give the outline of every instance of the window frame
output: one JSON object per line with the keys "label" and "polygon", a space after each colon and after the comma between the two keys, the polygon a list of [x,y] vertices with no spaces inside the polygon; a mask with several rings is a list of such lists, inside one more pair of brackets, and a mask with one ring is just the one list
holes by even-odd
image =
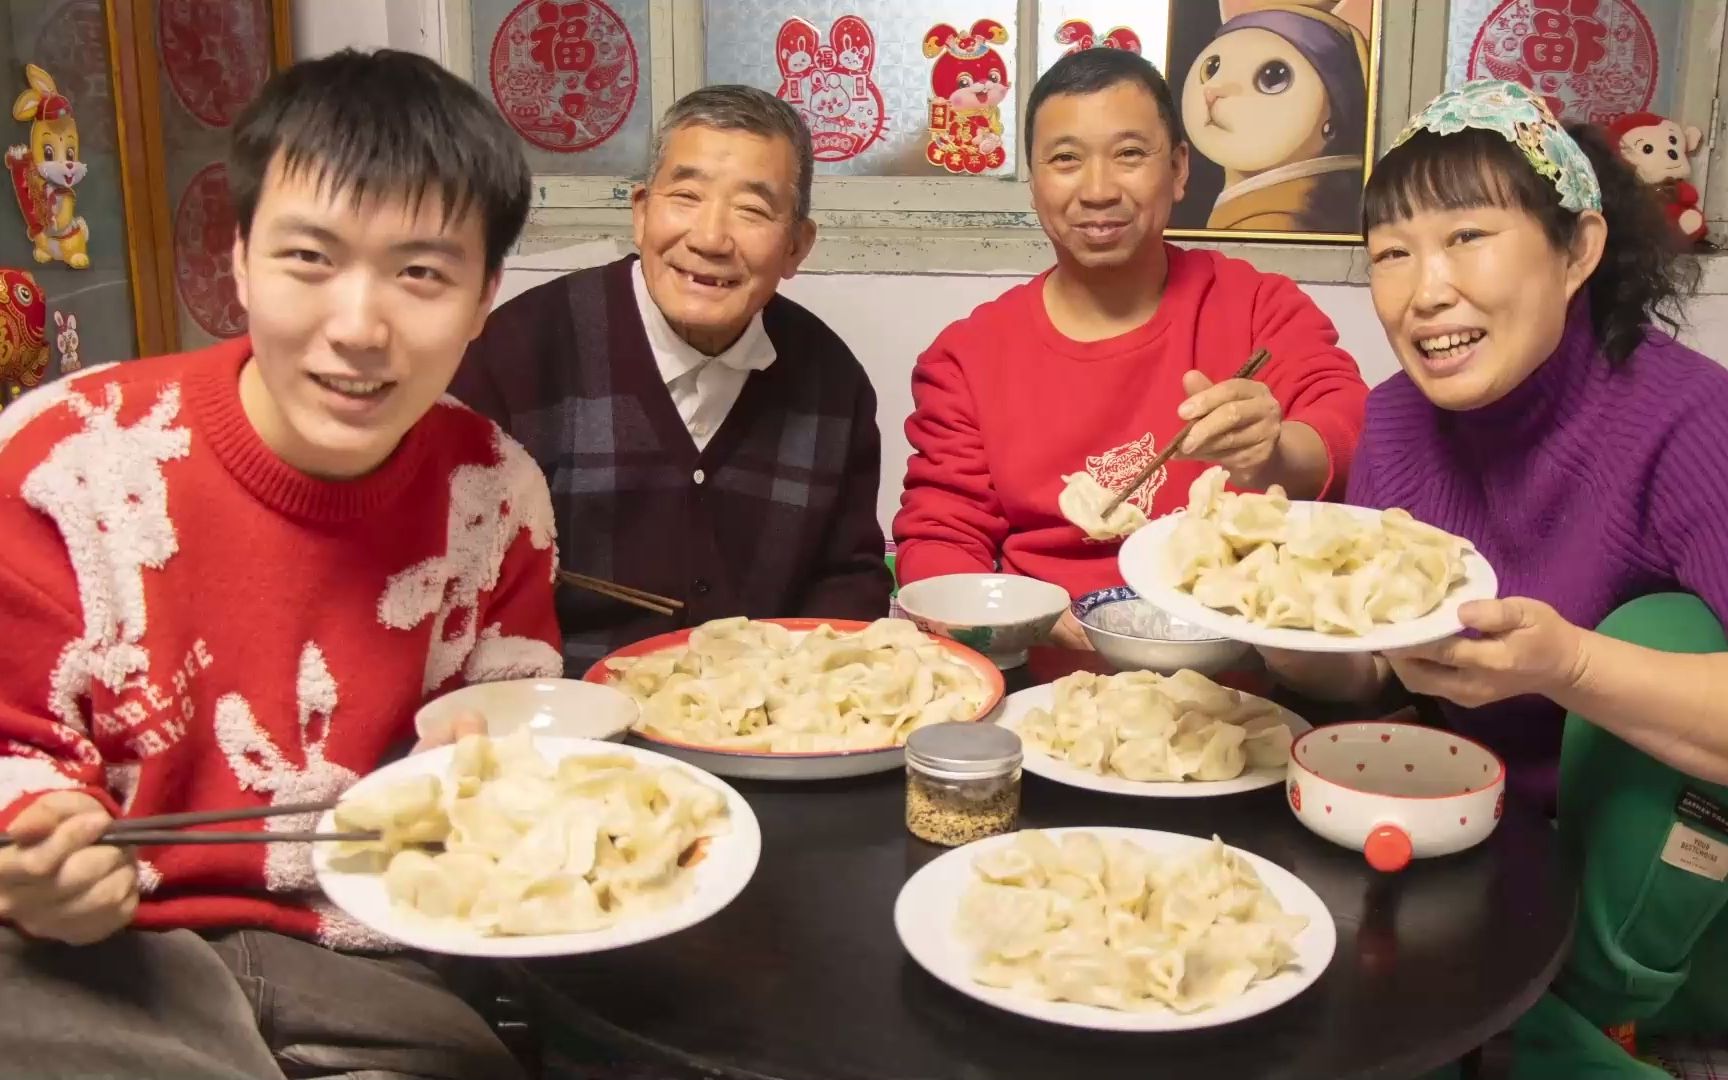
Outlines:
{"label": "window frame", "polygon": [[[1049,264],[1048,244],[1029,205],[1024,154],[1013,181],[967,177],[816,177],[813,200],[821,237],[805,271],[860,273],[1035,273]],[[1379,55],[1381,71],[1375,134],[1376,157],[1398,133],[1415,105],[1430,99],[1445,86],[1449,0],[1386,0],[1381,6]],[[1723,66],[1728,0],[1704,0],[1688,5],[1687,47],[1681,58],[1680,115],[1709,115],[1706,142],[1695,159],[1695,176],[1713,232],[1728,231],[1728,140],[1718,125],[1720,100],[1728,94],[1728,67]],[[519,252],[542,252],[589,242],[628,244],[630,195],[640,176],[536,176],[533,209]],[[647,104],[656,119],[676,98],[704,84],[704,0],[649,0]],[[1250,259],[1263,269],[1315,284],[1362,284],[1367,266],[1357,246],[1332,242],[1236,241],[1187,238],[1183,242]],[[417,41],[419,48],[465,79],[474,77],[469,0],[391,0],[391,40]],[[1728,256],[1706,258],[1705,292],[1728,292]],[[1018,32],[1015,49],[1018,72],[1036,70],[1037,35]],[[1016,0],[1018,27],[1036,26],[1037,0]],[[1017,115],[1022,115],[1031,80],[1016,78]]]}

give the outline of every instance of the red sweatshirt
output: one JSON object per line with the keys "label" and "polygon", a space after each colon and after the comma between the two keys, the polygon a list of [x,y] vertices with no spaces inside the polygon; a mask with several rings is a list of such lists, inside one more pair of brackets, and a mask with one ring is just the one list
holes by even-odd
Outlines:
{"label": "red sweatshirt", "polygon": [[[1001,570],[1060,584],[1074,596],[1123,583],[1115,561],[1121,542],[1094,542],[1063,518],[1057,504],[1065,475],[1085,471],[1113,491],[1125,486],[1181,427],[1182,375],[1197,369],[1216,382],[1230,378],[1258,347],[1270,349],[1272,359],[1260,374],[1288,418],[1312,426],[1330,453],[1326,493],[1339,494],[1362,425],[1367,391],[1354,360],[1338,348],[1334,325],[1293,282],[1213,252],[1166,247],[1170,270],[1160,308],[1147,324],[1122,336],[1094,342],[1074,342],[1054,328],[1043,305],[1044,275],[1001,296],[948,327],[919,359],[913,375],[914,411],[905,428],[912,447],[900,512],[893,523],[901,583],[944,574]],[[1171,461],[1133,500],[1152,518],[1184,506],[1189,485],[1206,466],[1199,462]]]}
{"label": "red sweatshirt", "polygon": [[[555,556],[551,502],[538,466],[490,422],[447,398],[418,422],[384,466],[353,482],[322,482],[289,467],[262,443],[239,405],[238,376],[251,346],[243,339],[203,351],[92,369],[27,395],[0,415],[0,641],[0,829],[40,794],[55,789],[84,790],[124,817],[331,799],[413,737],[412,714],[427,697],[463,683],[562,673],[551,585]],[[350,949],[386,944],[335,910],[315,889],[307,844],[142,847],[140,928],[259,926]],[[285,832],[312,828],[311,814],[227,826]]]}

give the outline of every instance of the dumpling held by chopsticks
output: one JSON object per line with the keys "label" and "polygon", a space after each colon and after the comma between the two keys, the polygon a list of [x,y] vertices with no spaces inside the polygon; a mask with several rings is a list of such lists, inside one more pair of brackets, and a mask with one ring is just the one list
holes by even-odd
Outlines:
{"label": "dumpling held by chopsticks", "polygon": [[1080,472],[1064,477],[1065,486],[1058,499],[1058,507],[1065,518],[1085,533],[1090,540],[1107,541],[1124,538],[1147,524],[1148,520],[1144,512],[1130,501],[1124,500],[1106,516],[1104,512],[1116,495],[1104,487],[1088,473]]}

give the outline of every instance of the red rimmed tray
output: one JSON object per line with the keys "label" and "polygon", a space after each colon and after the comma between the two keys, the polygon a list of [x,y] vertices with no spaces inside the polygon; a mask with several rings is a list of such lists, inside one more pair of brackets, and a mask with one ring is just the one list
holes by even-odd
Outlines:
{"label": "red rimmed tray", "polygon": [[[717,775],[751,779],[778,780],[814,780],[846,777],[896,770],[903,765],[903,747],[894,746],[826,752],[775,753],[737,750],[686,743],[633,731],[630,738]],[[1005,696],[1005,684],[1001,673],[994,663],[972,649],[951,640],[931,635],[924,635],[954,658],[979,674],[985,681],[988,696],[973,720],[983,720],[991,715]],[[585,681],[607,685],[614,681],[609,661],[640,657],[686,646],[694,628],[689,628],[651,637],[616,650],[590,667],[583,677]],[[854,620],[805,618],[772,618],[752,621],[774,623],[794,633],[807,633],[825,625],[841,633],[859,632],[872,624]]]}

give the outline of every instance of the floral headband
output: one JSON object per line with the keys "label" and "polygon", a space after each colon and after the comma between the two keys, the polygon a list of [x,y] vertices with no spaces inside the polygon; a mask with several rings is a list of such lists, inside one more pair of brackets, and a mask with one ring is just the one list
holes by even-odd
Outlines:
{"label": "floral headband", "polygon": [[1422,129],[1444,136],[1470,128],[1496,132],[1518,148],[1535,171],[1552,182],[1560,196],[1561,207],[1573,212],[1602,209],[1601,189],[1592,165],[1576,141],[1562,128],[1543,99],[1518,83],[1487,79],[1469,81],[1438,96],[1410,121],[1391,146],[1396,148]]}

